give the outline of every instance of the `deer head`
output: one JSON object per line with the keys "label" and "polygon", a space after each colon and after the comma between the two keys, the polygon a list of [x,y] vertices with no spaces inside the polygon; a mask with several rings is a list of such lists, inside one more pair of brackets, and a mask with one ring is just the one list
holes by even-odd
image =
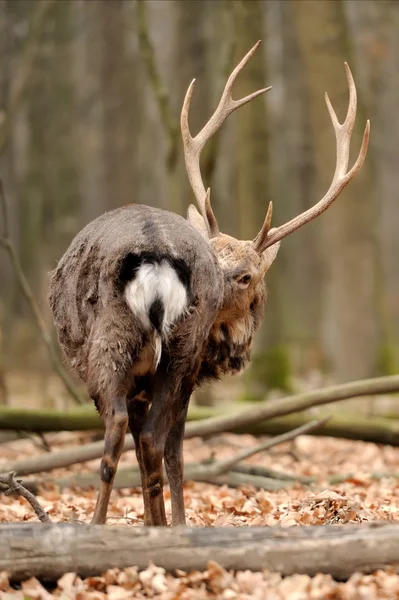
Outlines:
{"label": "deer head", "polygon": [[366,157],[371,123],[367,122],[359,155],[353,167],[348,171],[350,141],[356,115],[357,100],[356,89],[349,66],[345,63],[345,67],[349,90],[349,103],[347,115],[344,123],[340,124],[326,93],[325,97],[327,106],[335,133],[336,141],[336,167],[332,182],[326,194],[319,202],[303,213],[277,228],[271,228],[272,214],[272,201],[269,204],[264,222],[259,232],[253,240],[249,241],[238,240],[220,232],[210,201],[210,189],[205,190],[200,171],[200,158],[201,152],[207,142],[232,112],[271,89],[270,87],[262,89],[238,100],[232,99],[232,90],[237,77],[255,53],[260,44],[259,40],[233,71],[227,82],[216,110],[202,130],[194,138],[189,131],[188,117],[195,79],[191,83],[187,91],[181,113],[181,125],[186,167],[190,183],[197,201],[200,212],[190,204],[187,217],[192,226],[199,230],[213,248],[223,272],[225,283],[224,300],[221,313],[245,314],[251,305],[263,296],[264,290],[263,278],[276,257],[282,239],[319,215],[327,209],[361,168]]}

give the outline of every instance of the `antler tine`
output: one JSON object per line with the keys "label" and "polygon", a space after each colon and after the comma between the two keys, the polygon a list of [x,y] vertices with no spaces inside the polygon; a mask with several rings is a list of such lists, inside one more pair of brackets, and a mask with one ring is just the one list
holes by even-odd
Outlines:
{"label": "antler tine", "polygon": [[265,248],[265,244],[271,227],[272,216],[273,210],[273,205],[272,201],[270,201],[265,219],[262,227],[260,231],[256,237],[253,241],[253,245],[255,250],[260,254],[262,253]]}
{"label": "antler tine", "polygon": [[[327,106],[335,133],[336,141],[336,167],[332,182],[324,197],[314,206],[285,224],[272,230],[262,246],[263,250],[273,245],[308,222],[322,214],[335,200],[362,167],[367,154],[370,132],[370,121],[367,120],[360,151],[356,161],[352,168],[348,171],[349,156],[351,136],[355,122],[357,105],[357,95],[354,80],[349,66],[345,62],[345,67],[349,90],[349,101],[347,114],[344,123],[340,124],[327,94],[325,96]],[[254,241],[254,245],[258,239],[259,234]]]}
{"label": "antler tine", "polygon": [[220,232],[218,226],[217,221],[212,208],[210,200],[210,188],[208,188],[206,192],[205,203],[205,211],[209,228],[210,236],[212,238],[218,236]]}
{"label": "antler tine", "polygon": [[[220,232],[210,204],[210,199],[206,200],[206,193],[200,170],[200,154],[207,141],[214,135],[229,115],[235,110],[271,89],[270,87],[259,90],[239,100],[232,100],[232,89],[237,77],[255,53],[261,42],[259,40],[245,56],[233,71],[227,81],[217,108],[207,123],[195,137],[191,135],[188,122],[188,116],[195,82],[195,78],[191,83],[186,93],[181,113],[181,125],[186,167],[190,183],[197,200],[198,205],[212,238]],[[208,219],[210,215],[212,220],[212,227]]]}
{"label": "antler tine", "polygon": [[[344,63],[349,90],[349,100],[347,114],[343,124],[340,123],[326,91],[325,96],[325,100],[330,116],[336,136],[337,152],[337,158],[336,169],[330,189],[338,177],[342,174],[346,174],[348,168],[350,148],[350,139],[353,129],[355,123],[357,107],[357,95],[356,88],[352,74],[347,63]],[[338,151],[341,147],[341,153]]]}

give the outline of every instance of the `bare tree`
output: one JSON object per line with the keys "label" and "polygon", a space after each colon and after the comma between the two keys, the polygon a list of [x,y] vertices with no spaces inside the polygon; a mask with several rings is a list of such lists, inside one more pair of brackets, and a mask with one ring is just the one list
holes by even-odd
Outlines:
{"label": "bare tree", "polygon": [[[376,268],[376,215],[373,190],[371,163],[369,162],[358,181],[332,210],[331,218],[321,219],[323,270],[323,300],[322,335],[328,366],[338,379],[345,380],[367,376],[375,373],[381,338],[381,326],[378,307],[378,280]],[[314,159],[317,170],[315,190],[323,189],[329,177],[334,152],[324,107],[319,94],[320,89],[330,89],[339,106],[338,112],[342,113],[345,105],[346,85],[342,70],[343,62],[350,59],[346,25],[341,3],[304,1],[291,3],[298,41],[304,66],[303,77],[306,82],[313,139]],[[358,139],[361,129],[355,128],[355,139]]]}

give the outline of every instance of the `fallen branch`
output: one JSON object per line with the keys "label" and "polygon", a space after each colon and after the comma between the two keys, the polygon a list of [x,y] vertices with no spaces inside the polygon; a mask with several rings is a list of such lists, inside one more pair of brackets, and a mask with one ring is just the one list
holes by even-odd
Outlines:
{"label": "fallen branch", "polygon": [[21,290],[32,312],[37,328],[48,353],[54,372],[58,375],[69,395],[80,405],[84,402],[63,366],[58,356],[57,351],[50,334],[47,328],[42,314],[23,271],[19,257],[11,237],[9,228],[8,207],[4,192],[3,182],[0,177],[0,201],[3,217],[3,232],[0,238],[0,244],[8,254],[12,267]]}
{"label": "fallen branch", "polygon": [[29,523],[0,525],[0,537],[2,544],[0,559],[0,570],[10,573],[13,580],[20,581],[32,576],[47,581],[54,581],[67,572],[74,572],[83,577],[99,575],[110,568],[122,568],[134,565],[143,570],[151,562],[170,571],[180,569],[187,571],[206,570],[210,559],[226,569],[261,571],[265,569],[279,572],[283,575],[328,573],[337,580],[344,580],[357,571],[368,573],[387,567],[398,570],[399,545],[398,526],[387,521],[360,525],[294,527],[283,529],[279,527],[166,528],[112,527],[65,524],[38,525]]}
{"label": "fallen branch", "polygon": [[[292,486],[293,481],[284,481],[256,474],[252,475],[237,471],[232,471],[219,475],[215,475],[201,463],[187,463],[184,470],[184,481],[195,481],[234,488],[251,486],[257,489],[263,489],[267,491],[273,491],[283,489]],[[58,478],[31,478],[22,480],[22,484],[34,494],[39,494],[41,490],[55,486],[61,490],[78,488],[83,489],[99,489],[101,481],[98,473],[84,473]],[[128,469],[120,469],[115,476],[114,489],[141,488],[141,480],[138,468],[133,467]],[[165,482],[169,483],[165,472]]]}
{"label": "fallen branch", "polygon": [[219,475],[228,472],[234,468],[238,463],[259,453],[269,449],[287,441],[293,440],[299,436],[308,433],[317,428],[325,425],[331,417],[329,416],[319,420],[314,420],[288,432],[275,437],[251,448],[246,449],[232,457],[222,461],[218,461],[212,465],[214,474]]}
{"label": "fallen branch", "polygon": [[49,523],[50,519],[48,515],[41,506],[34,495],[18,481],[14,480],[14,472],[11,472],[5,476],[0,475],[0,491],[4,493],[8,496],[12,494],[16,494],[26,499],[42,523]]}
{"label": "fallen branch", "polygon": [[[364,440],[379,443],[384,443],[399,446],[399,424],[389,419],[378,418],[366,419],[352,415],[340,416],[333,416],[323,427],[319,427],[313,430],[312,434]],[[0,468],[6,472],[13,470],[19,475],[27,475],[50,470],[96,459],[101,457],[104,449],[103,440],[70,449],[1,464]],[[241,427],[238,431],[259,435],[278,434],[310,422],[307,413],[259,422],[245,428]],[[82,409],[65,413],[43,412],[43,427],[53,426],[58,422],[60,430],[73,425],[73,429],[78,429],[77,423],[102,426],[96,413]],[[14,420],[22,421],[39,426],[40,422],[40,411],[27,411],[19,410],[9,418],[9,412],[4,410],[0,406],[0,429]],[[192,407],[189,411],[188,420],[199,418],[212,412],[208,407]],[[195,426],[203,424],[196,422],[187,424],[186,429],[186,438],[195,437],[196,432]],[[129,435],[125,442],[124,451],[132,450],[134,446]]]}
{"label": "fallen branch", "polygon": [[42,455],[1,464],[0,468],[4,471],[14,470],[19,475],[27,475],[42,472],[46,472],[58,468],[64,467],[98,458],[102,456],[104,448],[104,443],[102,439],[101,441],[92,443],[62,451],[49,453]]}
{"label": "fallen branch", "polygon": [[[220,461],[205,462],[185,465],[184,476],[185,481],[192,480],[222,485],[226,484],[233,488],[243,485],[252,485],[257,488],[272,489],[280,489],[285,486],[284,482],[262,476],[258,474],[254,474],[239,472],[234,473],[234,468],[241,461],[284,442],[294,439],[298,436],[309,432],[314,428],[322,426],[327,422],[328,418],[316,420],[301,426],[296,429],[238,453],[233,458]],[[84,487],[98,487],[100,482],[98,475],[82,475],[84,476],[62,478],[54,480],[26,482],[30,489],[34,489],[35,493],[41,483],[45,485],[57,485],[62,488],[75,486]],[[120,471],[115,480],[114,487],[139,487],[141,483],[139,472],[137,468],[133,470]],[[19,473],[30,474],[26,469],[26,462],[24,471],[20,465]],[[38,466],[33,459],[33,467],[37,473]]]}

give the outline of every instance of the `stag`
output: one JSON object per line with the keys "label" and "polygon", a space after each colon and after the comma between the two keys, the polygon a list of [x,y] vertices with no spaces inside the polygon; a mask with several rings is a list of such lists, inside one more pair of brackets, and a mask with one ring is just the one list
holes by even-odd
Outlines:
{"label": "stag", "polygon": [[356,89],[350,69],[345,63],[349,92],[349,108],[343,125],[339,121],[326,94],[326,101],[336,138],[336,166],[331,185],[324,197],[308,210],[277,228],[271,228],[272,206],[270,202],[262,228],[253,240],[242,241],[220,232],[210,201],[210,190],[205,190],[200,171],[200,154],[205,145],[232,112],[266,92],[270,87],[257,91],[239,100],[233,100],[232,91],[236,78],[257,50],[259,41],[248,53],[230,75],[217,108],[202,130],[194,138],[190,133],[188,118],[195,80],[189,86],[181,111],[181,128],[187,174],[200,211],[190,204],[186,219],[170,212],[138,204],[131,204],[103,214],[90,223],[77,235],[51,275],[49,301],[60,343],[71,366],[84,382],[105,424],[104,451],[100,469],[101,483],[92,523],[104,523],[115,474],[128,427],[132,435],[141,475],[145,525],[162,526],[167,525],[163,494],[163,461],[170,486],[173,525],[185,524],[182,445],[188,404],[194,388],[207,380],[220,379],[223,375],[239,373],[249,363],[254,335],[263,318],[265,295],[264,277],[275,259],[282,239],[325,211],[360,170],[366,157],[370,126],[367,122],[359,155],[353,167],[348,170],[350,142],[356,114]]}

